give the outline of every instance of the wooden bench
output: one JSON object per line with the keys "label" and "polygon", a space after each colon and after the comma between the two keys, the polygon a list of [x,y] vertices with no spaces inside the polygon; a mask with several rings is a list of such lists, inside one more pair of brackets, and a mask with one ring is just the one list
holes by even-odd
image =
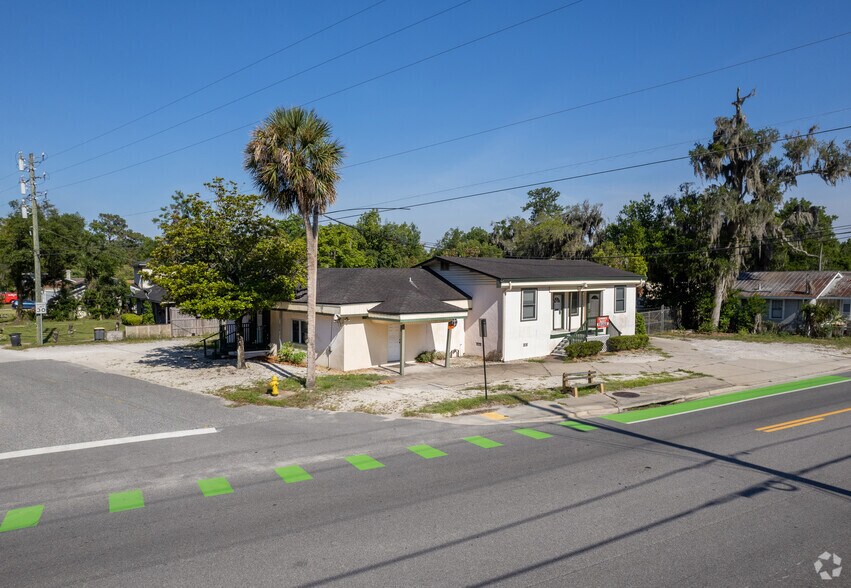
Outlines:
{"label": "wooden bench", "polygon": [[[571,395],[575,398],[579,396],[579,389],[593,386],[597,388],[599,393],[605,393],[605,387],[602,381],[595,382],[597,375],[597,371],[592,369],[587,372],[563,373],[562,386],[562,393]],[[586,381],[571,384],[570,379],[582,379]]]}

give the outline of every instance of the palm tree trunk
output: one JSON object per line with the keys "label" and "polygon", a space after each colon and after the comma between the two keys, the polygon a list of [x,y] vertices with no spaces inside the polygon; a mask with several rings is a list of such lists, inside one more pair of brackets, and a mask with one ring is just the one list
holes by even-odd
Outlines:
{"label": "palm tree trunk", "polygon": [[303,215],[306,233],[307,265],[307,371],[305,387],[312,390],[315,386],[316,374],[316,361],[315,344],[316,322],[317,276],[318,246],[318,210],[305,211]]}

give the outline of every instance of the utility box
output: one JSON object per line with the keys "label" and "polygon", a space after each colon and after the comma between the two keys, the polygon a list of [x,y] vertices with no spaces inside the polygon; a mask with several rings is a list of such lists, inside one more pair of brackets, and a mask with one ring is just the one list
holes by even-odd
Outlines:
{"label": "utility box", "polygon": [[94,328],[94,341],[105,341],[106,339],[105,329],[103,328]]}

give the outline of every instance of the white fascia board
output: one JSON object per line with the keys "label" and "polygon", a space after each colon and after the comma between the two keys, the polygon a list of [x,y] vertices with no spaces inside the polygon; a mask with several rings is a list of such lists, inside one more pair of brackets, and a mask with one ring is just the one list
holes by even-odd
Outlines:
{"label": "white fascia board", "polygon": [[[283,310],[293,312],[307,312],[307,303],[283,302],[275,306],[275,310]],[[317,304],[316,309],[317,314],[331,315],[340,314],[340,306]]]}
{"label": "white fascia board", "polygon": [[466,318],[468,313],[465,309],[464,311],[437,313],[422,313],[400,314],[369,313],[368,318],[376,320],[402,323],[411,322],[445,322],[452,319],[461,319]]}
{"label": "white fascia board", "polygon": [[555,281],[518,281],[504,280],[499,283],[499,287],[510,290],[515,290],[529,288],[547,287],[552,288],[564,288],[568,291],[580,291],[619,286],[640,286],[645,280],[631,279],[614,281],[612,280],[600,281],[587,280]]}
{"label": "white fascia board", "polygon": [[825,296],[829,291],[834,286],[837,281],[841,280],[843,276],[840,272],[837,272],[835,276],[831,280],[819,294],[815,296],[815,299],[819,299]]}

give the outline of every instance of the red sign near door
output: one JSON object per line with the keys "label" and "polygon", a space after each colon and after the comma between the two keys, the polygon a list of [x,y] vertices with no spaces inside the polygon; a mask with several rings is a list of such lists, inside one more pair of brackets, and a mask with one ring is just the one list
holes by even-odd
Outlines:
{"label": "red sign near door", "polygon": [[607,329],[609,325],[609,316],[597,316],[596,319],[596,329]]}

